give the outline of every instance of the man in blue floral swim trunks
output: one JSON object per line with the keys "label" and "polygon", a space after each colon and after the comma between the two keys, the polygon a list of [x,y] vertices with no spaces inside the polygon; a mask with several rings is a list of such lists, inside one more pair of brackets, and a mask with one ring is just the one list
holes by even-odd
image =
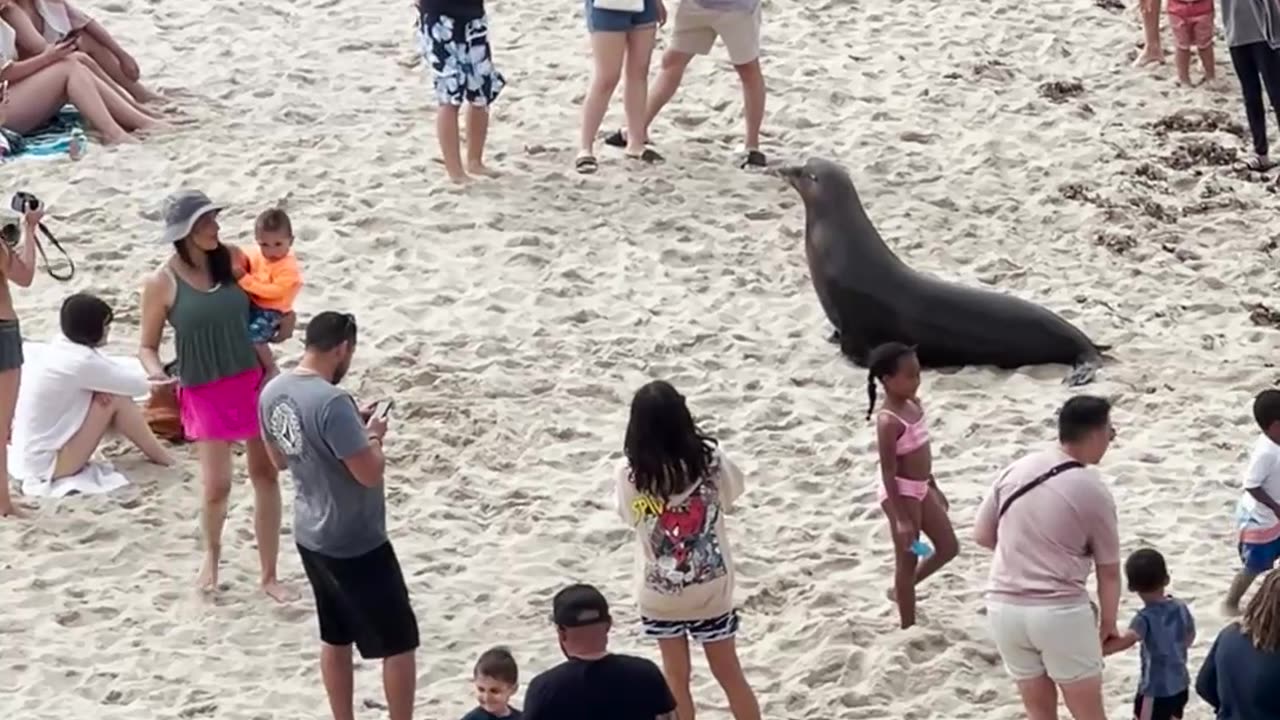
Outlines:
{"label": "man in blue floral swim trunks", "polygon": [[[506,84],[504,78],[494,67],[489,39],[489,25],[482,0],[418,0],[420,49],[432,73],[435,98],[438,104],[437,133],[446,170],[450,179],[458,183],[465,182],[469,175],[491,175],[482,160],[489,122],[488,109]],[[468,107],[466,125],[467,160],[464,168],[460,151],[459,112],[464,102]]]}

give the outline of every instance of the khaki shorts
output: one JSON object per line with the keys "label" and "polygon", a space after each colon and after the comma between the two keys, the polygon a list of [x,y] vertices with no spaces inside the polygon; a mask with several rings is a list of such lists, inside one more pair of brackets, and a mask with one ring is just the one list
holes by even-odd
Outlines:
{"label": "khaki shorts", "polygon": [[761,2],[752,13],[705,9],[694,0],[680,0],[675,16],[670,48],[674,51],[697,55],[709,54],[718,35],[723,40],[731,62],[735,66],[747,64],[758,59],[760,54]]}
{"label": "khaki shorts", "polygon": [[1103,668],[1101,645],[1093,610],[1087,602],[1065,606],[1019,605],[989,601],[987,605],[988,618],[994,639],[1008,673],[1016,680],[1029,680],[1046,675],[1057,684],[1068,684],[1100,675]]}

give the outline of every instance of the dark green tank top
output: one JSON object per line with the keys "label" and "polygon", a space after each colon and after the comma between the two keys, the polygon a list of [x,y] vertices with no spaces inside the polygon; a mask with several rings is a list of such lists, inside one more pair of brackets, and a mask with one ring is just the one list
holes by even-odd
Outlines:
{"label": "dark green tank top", "polygon": [[184,387],[195,387],[243,373],[257,366],[258,362],[248,331],[250,301],[246,293],[236,284],[223,284],[207,292],[194,289],[175,272],[169,272],[175,281],[176,290],[174,302],[168,313],[168,320],[174,329],[179,381]]}

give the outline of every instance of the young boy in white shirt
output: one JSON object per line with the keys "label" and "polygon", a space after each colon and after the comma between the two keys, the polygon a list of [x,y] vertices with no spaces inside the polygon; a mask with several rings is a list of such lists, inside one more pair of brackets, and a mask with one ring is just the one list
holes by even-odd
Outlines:
{"label": "young boy in white shirt", "polygon": [[1253,449],[1243,481],[1243,492],[1237,508],[1237,519],[1239,530],[1239,550],[1243,566],[1236,576],[1223,603],[1223,612],[1229,615],[1238,615],[1240,601],[1256,577],[1272,569],[1280,555],[1280,475],[1280,390],[1270,389],[1261,392],[1255,397],[1253,408],[1254,418],[1262,432]]}

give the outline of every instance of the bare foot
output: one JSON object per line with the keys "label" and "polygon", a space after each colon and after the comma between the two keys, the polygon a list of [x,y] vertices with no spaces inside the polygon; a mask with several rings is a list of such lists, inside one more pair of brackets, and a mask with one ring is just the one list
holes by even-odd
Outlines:
{"label": "bare foot", "polygon": [[21,519],[28,516],[24,508],[11,502],[7,502],[0,506],[0,517],[7,517],[17,519]]}
{"label": "bare foot", "polygon": [[263,592],[278,603],[285,604],[293,601],[297,599],[297,595],[289,588],[274,580],[262,582]]}
{"label": "bare foot", "polygon": [[455,172],[447,172],[450,181],[459,185],[466,184],[471,179],[464,171],[459,171]]}
{"label": "bare foot", "polygon": [[487,167],[483,162],[470,162],[467,166],[466,172],[473,176],[478,176],[494,178],[500,176],[500,173]]}
{"label": "bare foot", "polygon": [[217,559],[207,553],[203,561],[202,568],[198,576],[196,585],[199,591],[206,594],[211,594],[216,591],[218,579]]}
{"label": "bare foot", "polygon": [[1138,56],[1134,63],[1135,67],[1141,67],[1154,64],[1160,64],[1164,62],[1164,59],[1162,54],[1157,55],[1144,52]]}

